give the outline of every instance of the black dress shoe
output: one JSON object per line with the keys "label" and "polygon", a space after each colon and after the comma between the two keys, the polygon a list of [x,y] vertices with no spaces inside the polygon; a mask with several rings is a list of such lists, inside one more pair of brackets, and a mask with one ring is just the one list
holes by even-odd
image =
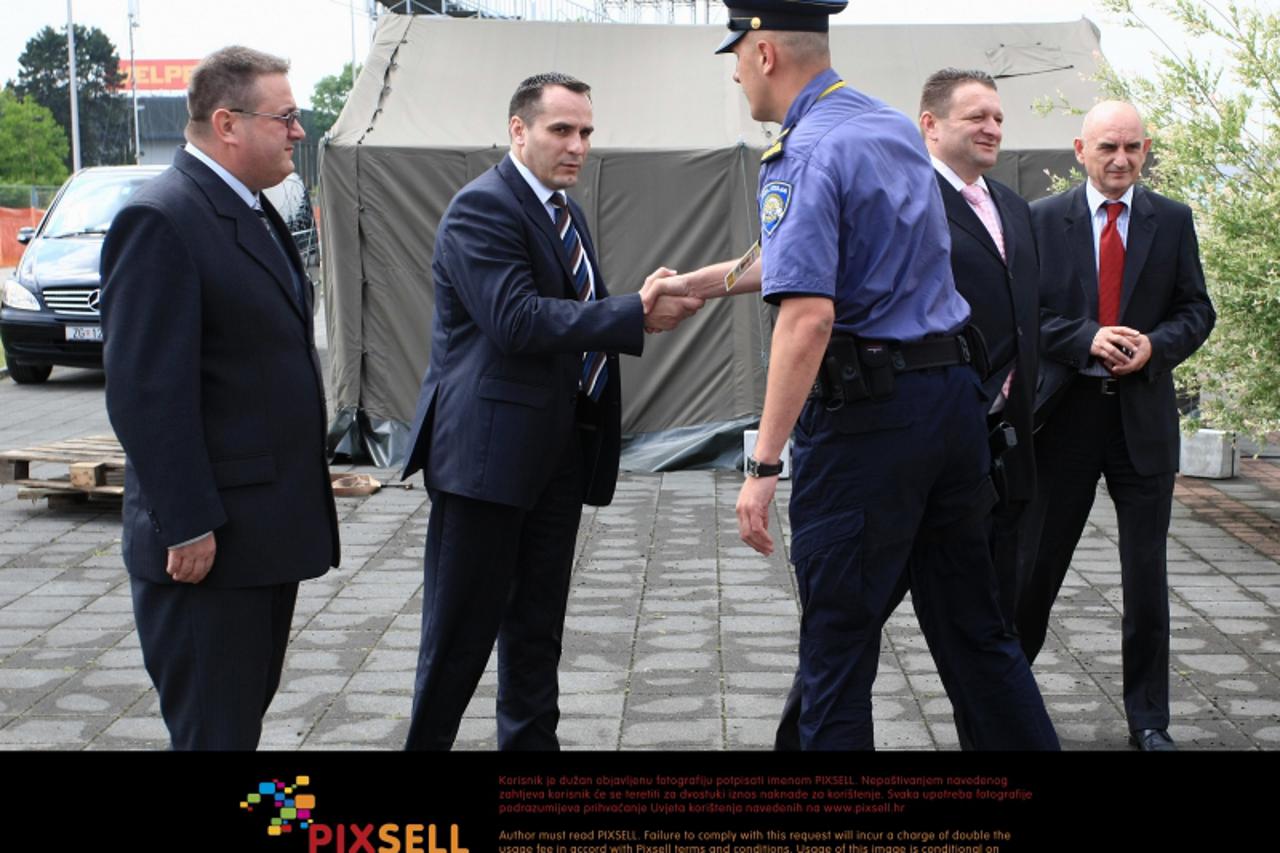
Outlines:
{"label": "black dress shoe", "polygon": [[1165,729],[1142,729],[1131,732],[1129,742],[1140,751],[1177,751],[1176,744]]}

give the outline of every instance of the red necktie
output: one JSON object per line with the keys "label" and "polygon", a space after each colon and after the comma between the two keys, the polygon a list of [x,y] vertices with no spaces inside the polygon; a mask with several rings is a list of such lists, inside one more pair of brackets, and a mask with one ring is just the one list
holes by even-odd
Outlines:
{"label": "red necktie", "polygon": [[1118,217],[1125,207],[1123,202],[1107,202],[1106,206],[1107,220],[1100,237],[1098,279],[1098,319],[1101,326],[1116,326],[1119,322],[1125,254],[1125,249],[1117,224]]}

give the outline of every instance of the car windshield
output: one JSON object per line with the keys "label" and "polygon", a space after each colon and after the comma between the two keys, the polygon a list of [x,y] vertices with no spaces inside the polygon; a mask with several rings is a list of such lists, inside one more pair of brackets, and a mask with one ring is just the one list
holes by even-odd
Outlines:
{"label": "car windshield", "polygon": [[51,211],[42,236],[48,238],[54,238],[85,234],[105,234],[113,218],[139,187],[152,178],[154,174],[140,173],[86,172],[73,179]]}

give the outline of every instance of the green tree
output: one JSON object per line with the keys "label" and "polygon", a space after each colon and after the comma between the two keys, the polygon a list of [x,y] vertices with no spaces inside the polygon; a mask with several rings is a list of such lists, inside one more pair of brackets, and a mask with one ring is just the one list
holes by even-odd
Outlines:
{"label": "green tree", "polygon": [[343,107],[353,85],[355,75],[359,75],[359,66],[355,67],[354,71],[351,63],[347,63],[340,74],[323,77],[316,83],[311,99],[313,114],[312,119],[317,135],[322,136],[328,132],[337,119]]}
{"label": "green tree", "polygon": [[60,184],[68,175],[64,162],[69,146],[67,135],[49,110],[30,99],[19,99],[9,88],[0,90],[0,184]]}
{"label": "green tree", "polygon": [[[132,162],[131,151],[130,111],[126,98],[117,90],[123,78],[119,71],[119,58],[113,43],[100,29],[75,26],[78,103],[82,165],[110,165]],[[31,99],[49,109],[70,137],[70,105],[66,28],[60,32],[46,26],[29,40],[19,58],[20,71],[13,88],[20,97]]]}
{"label": "green tree", "polygon": [[[1155,142],[1151,184],[1160,191],[1190,205],[1194,210],[1207,282],[1219,319],[1207,344],[1179,370],[1178,380],[1189,390],[1201,392],[1201,419],[1209,425],[1260,436],[1280,429],[1280,16],[1253,8],[1183,0],[1151,4],[1195,41],[1194,49],[1176,49],[1166,43],[1153,78],[1123,81],[1124,92],[1142,111]],[[1149,13],[1129,0],[1109,0],[1108,4],[1129,25],[1160,35],[1148,19]]]}

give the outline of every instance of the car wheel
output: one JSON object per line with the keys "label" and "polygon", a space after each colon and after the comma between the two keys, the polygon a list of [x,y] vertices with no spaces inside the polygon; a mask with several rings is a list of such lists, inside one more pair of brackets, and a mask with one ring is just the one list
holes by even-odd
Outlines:
{"label": "car wheel", "polygon": [[13,363],[8,366],[9,374],[14,382],[20,384],[36,384],[44,382],[51,375],[52,365],[48,364],[23,364]]}

